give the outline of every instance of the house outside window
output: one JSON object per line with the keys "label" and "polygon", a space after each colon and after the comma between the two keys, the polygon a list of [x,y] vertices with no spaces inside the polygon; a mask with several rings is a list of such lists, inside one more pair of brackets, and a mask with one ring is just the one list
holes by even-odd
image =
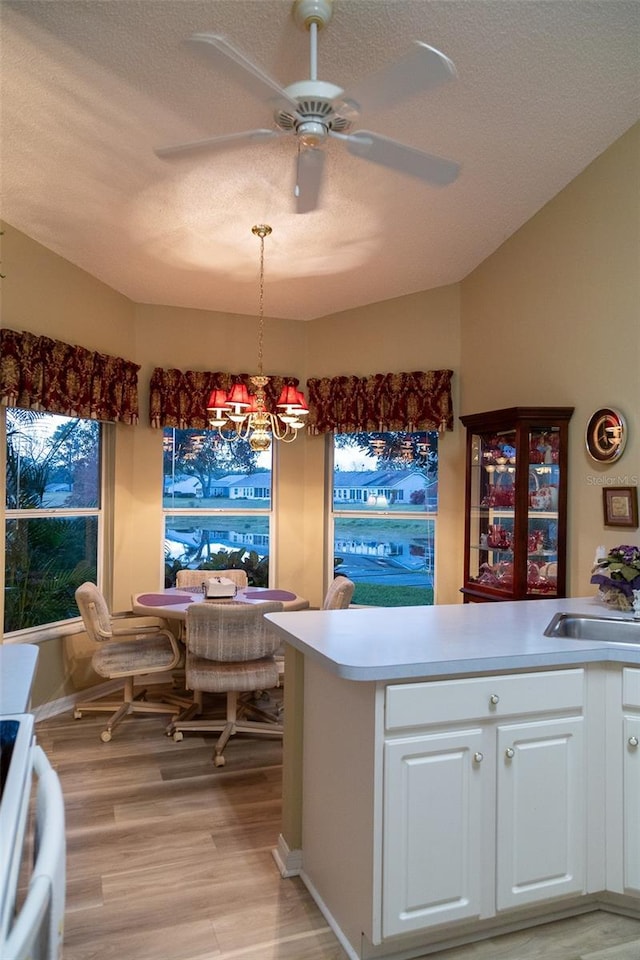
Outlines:
{"label": "house outside window", "polygon": [[102,425],[98,422],[9,407],[5,409],[6,450],[5,551],[5,594],[4,627],[5,634],[60,622],[78,617],[79,613],[75,600],[75,589],[86,580],[96,581],[100,574],[100,547],[103,523],[101,461]]}
{"label": "house outside window", "polygon": [[332,507],[330,538],[333,549],[333,575],[344,574],[357,584],[352,603],[379,606],[429,605],[433,603],[435,540],[438,499],[438,432],[423,433],[374,433],[338,434],[333,437]]}
{"label": "house outside window", "polygon": [[251,586],[267,586],[269,581],[269,561],[272,509],[272,450],[256,454],[244,440],[227,441],[214,430],[184,430],[165,428],[163,432],[163,485],[165,586],[174,585],[177,571],[182,568],[210,570],[230,568],[245,568]]}

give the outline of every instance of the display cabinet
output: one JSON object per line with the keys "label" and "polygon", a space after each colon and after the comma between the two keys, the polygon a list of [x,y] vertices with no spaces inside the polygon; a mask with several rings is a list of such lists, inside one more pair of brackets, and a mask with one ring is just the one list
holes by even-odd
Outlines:
{"label": "display cabinet", "polygon": [[460,417],[467,431],[466,461],[464,601],[469,602],[564,597],[566,590],[566,525],[568,424],[574,409],[567,407],[515,407]]}

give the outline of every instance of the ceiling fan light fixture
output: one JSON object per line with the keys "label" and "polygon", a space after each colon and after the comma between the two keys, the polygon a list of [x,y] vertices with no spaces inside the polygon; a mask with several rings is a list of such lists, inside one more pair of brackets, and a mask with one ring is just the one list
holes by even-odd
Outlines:
{"label": "ceiling fan light fixture", "polygon": [[300,143],[305,147],[316,148],[320,146],[327,138],[327,126],[319,121],[312,120],[305,121],[297,126],[297,132]]}

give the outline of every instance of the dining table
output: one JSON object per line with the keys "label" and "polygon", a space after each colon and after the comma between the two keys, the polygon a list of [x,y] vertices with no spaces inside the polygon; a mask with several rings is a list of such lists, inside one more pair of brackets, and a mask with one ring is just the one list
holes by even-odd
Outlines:
{"label": "dining table", "polygon": [[173,587],[133,594],[131,607],[134,614],[144,616],[154,616],[170,619],[185,621],[188,607],[194,603],[228,603],[230,599],[250,604],[267,601],[280,601],[283,605],[283,612],[309,609],[309,601],[293,592],[276,588],[248,586],[237,590],[235,597],[227,599],[219,598],[205,599],[201,587]]}

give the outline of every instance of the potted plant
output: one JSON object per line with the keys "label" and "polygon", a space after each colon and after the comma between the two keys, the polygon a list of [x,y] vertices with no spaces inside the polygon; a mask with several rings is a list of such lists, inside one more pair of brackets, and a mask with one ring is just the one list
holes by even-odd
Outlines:
{"label": "potted plant", "polygon": [[599,598],[608,605],[620,610],[634,610],[634,591],[640,591],[640,547],[633,545],[621,545],[610,549],[607,555],[597,561],[592,571],[591,583],[599,585]]}

